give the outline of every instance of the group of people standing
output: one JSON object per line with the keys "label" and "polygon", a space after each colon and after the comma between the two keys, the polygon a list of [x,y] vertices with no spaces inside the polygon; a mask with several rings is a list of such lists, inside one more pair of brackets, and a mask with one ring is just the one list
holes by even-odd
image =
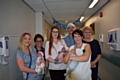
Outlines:
{"label": "group of people standing", "polygon": [[[45,50],[42,46],[42,44],[44,40],[43,36],[39,34],[35,35],[34,39],[35,45],[36,46],[32,47],[32,38],[30,33],[25,33],[21,36],[18,49],[16,53],[17,62],[18,66],[23,73],[23,76],[24,80],[44,80],[45,72],[46,60],[47,60],[49,65],[48,66],[49,71],[51,80],[97,80],[98,72],[98,63],[101,56],[101,51],[100,46],[97,40],[92,38],[91,36],[92,34],[92,29],[89,27],[85,27],[83,30],[83,31],[76,29],[75,25],[73,23],[69,23],[67,26],[67,30],[69,33],[69,35],[63,39],[61,39],[60,32],[59,28],[55,26],[51,28],[50,37],[49,41],[47,41],[45,45]],[[69,74],[65,76],[64,74],[67,72],[67,67],[70,65],[71,61],[75,61],[79,63],[78,64],[76,68]],[[76,56],[71,56],[69,55],[73,54]]]}

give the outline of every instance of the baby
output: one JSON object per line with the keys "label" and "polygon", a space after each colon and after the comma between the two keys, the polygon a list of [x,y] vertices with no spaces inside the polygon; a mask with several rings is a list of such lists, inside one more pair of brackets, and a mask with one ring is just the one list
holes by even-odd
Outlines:
{"label": "baby", "polygon": [[54,59],[56,62],[57,63],[61,58],[62,60],[64,56],[65,55],[60,53],[62,52],[67,52],[65,48],[66,47],[62,47],[61,51],[58,52],[58,56]]}
{"label": "baby", "polygon": [[[72,72],[74,69],[75,71],[75,69],[77,66],[79,62],[73,60],[71,61],[70,62],[68,66],[67,71],[64,75],[66,76]],[[77,56],[75,54],[71,54],[70,56]]]}
{"label": "baby", "polygon": [[[66,76],[76,69],[76,67],[77,67],[79,62],[77,61],[71,60],[69,64],[68,65],[67,71],[64,75]],[[72,53],[70,56],[70,57],[73,56],[77,56],[77,55]],[[81,55],[84,53],[85,53],[85,49],[83,49]],[[76,52],[77,51],[73,52],[76,53]],[[76,51],[76,46],[75,49]]]}
{"label": "baby", "polygon": [[44,72],[44,68],[45,64],[44,63],[43,52],[38,52],[37,56],[36,65],[35,71],[40,75],[42,74],[43,76]]}

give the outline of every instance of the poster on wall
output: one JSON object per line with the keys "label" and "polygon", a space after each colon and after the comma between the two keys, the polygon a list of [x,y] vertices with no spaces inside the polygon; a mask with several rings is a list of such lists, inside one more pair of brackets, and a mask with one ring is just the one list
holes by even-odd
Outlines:
{"label": "poster on wall", "polygon": [[91,23],[93,24],[90,24],[90,28],[91,27],[93,32],[92,33],[93,36],[95,33],[95,23]]}

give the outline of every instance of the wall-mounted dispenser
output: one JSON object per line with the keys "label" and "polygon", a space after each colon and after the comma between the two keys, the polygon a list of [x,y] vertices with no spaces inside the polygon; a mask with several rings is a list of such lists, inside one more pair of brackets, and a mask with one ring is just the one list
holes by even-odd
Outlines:
{"label": "wall-mounted dispenser", "polygon": [[6,64],[8,63],[4,61],[4,57],[10,56],[9,55],[9,50],[8,45],[9,37],[7,36],[0,38],[0,64]]}
{"label": "wall-mounted dispenser", "polygon": [[99,36],[99,42],[104,42],[104,36],[105,35],[101,34]]}
{"label": "wall-mounted dispenser", "polygon": [[108,31],[108,45],[111,50],[113,50],[120,51],[120,28],[115,28]]}

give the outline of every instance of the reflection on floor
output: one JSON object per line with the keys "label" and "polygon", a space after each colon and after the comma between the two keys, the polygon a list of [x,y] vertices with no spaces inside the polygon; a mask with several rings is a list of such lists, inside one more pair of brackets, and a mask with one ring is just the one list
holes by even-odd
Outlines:
{"label": "reflection on floor", "polygon": [[[102,80],[120,80],[120,67],[117,66],[103,58],[101,58],[99,64],[99,69],[98,74],[101,79]],[[111,58],[111,57],[110,56],[110,58]],[[114,59],[113,58],[113,60],[114,60]],[[119,62],[119,64],[120,64],[120,63]]]}
{"label": "reflection on floor", "polygon": [[99,76],[98,79],[99,80],[101,80]]}
{"label": "reflection on floor", "polygon": [[46,77],[45,80],[50,80],[50,77]]}

